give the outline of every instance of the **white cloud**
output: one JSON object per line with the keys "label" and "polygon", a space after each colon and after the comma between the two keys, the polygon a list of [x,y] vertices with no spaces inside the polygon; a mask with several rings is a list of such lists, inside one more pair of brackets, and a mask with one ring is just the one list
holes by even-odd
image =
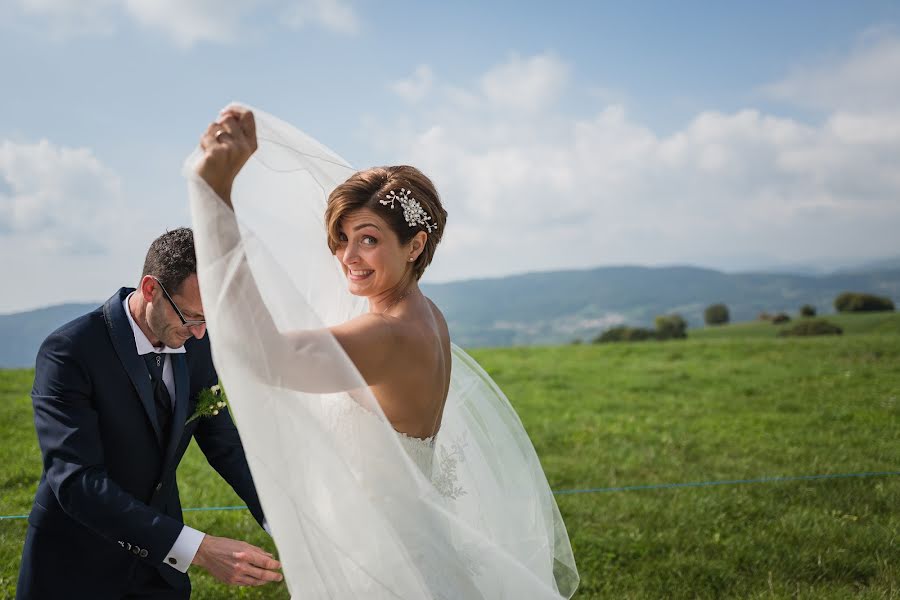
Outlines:
{"label": "white cloud", "polygon": [[360,21],[352,6],[343,0],[293,0],[283,13],[282,22],[288,26],[297,29],[310,25],[317,25],[334,32],[351,34],[360,31]]}
{"label": "white cloud", "polygon": [[0,280],[17,283],[3,288],[2,311],[15,311],[58,302],[62,297],[69,301],[98,301],[109,295],[123,283],[136,283],[144,254],[151,240],[165,228],[164,223],[172,219],[170,208],[162,212],[145,199],[157,192],[127,190],[122,178],[87,148],[68,148],[43,139],[33,144],[0,140],[0,254],[5,258],[0,264]]}
{"label": "white cloud", "polygon": [[900,37],[887,30],[878,30],[863,36],[858,45],[847,57],[815,66],[798,67],[782,80],[763,87],[763,92],[770,97],[803,106],[831,110],[876,111],[896,109],[900,100]]}
{"label": "white cloud", "polygon": [[524,59],[514,55],[510,60],[491,69],[481,77],[481,87],[484,95],[496,108],[519,110],[526,112],[532,112],[549,107],[560,95],[569,79],[569,66],[552,55],[543,54]]}
{"label": "white cloud", "polygon": [[61,294],[70,300],[99,300],[98,295],[87,290],[101,290],[111,293],[119,281],[133,281],[140,266],[124,265],[126,261],[138,262],[130,247],[141,235],[140,214],[125,201],[120,177],[86,148],[66,148],[44,140],[35,143],[18,143],[0,140],[0,252],[4,258],[0,266],[0,280],[19,283],[4,287],[3,310],[7,312],[57,302]]}
{"label": "white cloud", "polygon": [[432,88],[434,79],[432,69],[427,65],[420,65],[415,70],[412,75],[407,78],[398,80],[389,84],[389,88],[401,98],[411,103],[416,103],[422,101],[430,92]]}
{"label": "white cloud", "polygon": [[125,5],[129,14],[142,26],[160,30],[171,37],[177,44],[187,47],[199,42],[215,42],[226,43],[239,39],[240,26],[245,14],[259,4],[258,0],[125,0]]}
{"label": "white cloud", "polygon": [[[18,0],[14,9],[27,19],[42,21],[46,30],[52,37],[63,38],[79,35],[94,34],[108,34],[115,30],[115,11],[117,0]],[[8,8],[0,14],[11,13],[12,9]]]}
{"label": "white cloud", "polygon": [[112,218],[103,219],[104,213],[121,208],[121,182],[117,175],[99,162],[88,149],[59,147],[44,140],[34,144],[18,144],[7,141],[0,144],[0,178],[5,183],[6,192],[0,192],[0,231],[31,236],[44,248],[70,252],[91,251],[101,244],[104,237],[103,225],[112,223]]}
{"label": "white cloud", "polygon": [[110,34],[116,30],[123,19],[130,19],[142,27],[159,31],[181,46],[188,47],[200,42],[227,43],[238,43],[243,39],[257,34],[253,21],[268,22],[273,14],[280,14],[279,25],[295,28],[314,26],[341,33],[356,33],[360,27],[360,20],[351,4],[343,0],[15,0],[14,8],[0,8],[0,20],[16,22],[21,20],[42,22],[41,30],[55,37],[69,37],[77,35]]}
{"label": "white cloud", "polygon": [[664,136],[630,117],[623,105],[600,106],[590,118],[570,118],[553,109],[553,101],[566,85],[568,68],[557,59],[538,57],[513,59],[486,72],[479,86],[467,89],[435,81],[436,88],[457,90],[456,96],[434,94],[442,99],[405,113],[400,120],[370,126],[383,154],[398,162],[418,165],[435,180],[450,212],[446,240],[429,275],[435,280],[488,276],[528,270],[595,266],[599,264],[692,262],[714,266],[733,266],[755,258],[770,263],[796,263],[828,257],[864,258],[900,253],[900,173],[895,164],[900,152],[900,111],[862,112],[854,106],[833,112],[822,124],[812,124],[748,109],[730,113],[707,111],[698,114],[679,130]]}

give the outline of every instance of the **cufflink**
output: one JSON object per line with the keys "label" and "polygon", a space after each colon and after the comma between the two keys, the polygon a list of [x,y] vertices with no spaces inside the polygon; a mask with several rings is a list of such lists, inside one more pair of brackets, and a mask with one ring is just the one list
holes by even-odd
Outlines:
{"label": "cufflink", "polygon": [[170,564],[175,565],[177,564],[177,560],[173,557],[170,557],[167,559]]}

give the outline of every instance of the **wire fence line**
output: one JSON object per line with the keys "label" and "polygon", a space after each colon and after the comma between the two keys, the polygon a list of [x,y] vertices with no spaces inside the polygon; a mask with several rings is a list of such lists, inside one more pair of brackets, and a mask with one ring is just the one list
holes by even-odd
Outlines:
{"label": "wire fence line", "polygon": [[[900,476],[900,471],[878,471],[876,472],[866,472],[835,474],[766,477],[750,479],[719,480],[707,481],[636,485],[609,487],[553,490],[553,494],[559,496],[570,495],[672,489],[681,488],[691,488],[734,485],[759,484],[860,478]],[[239,506],[205,507],[194,507],[184,508],[182,512],[199,512],[245,510],[247,506]],[[1,515],[0,520],[7,520],[26,519],[29,515]]]}

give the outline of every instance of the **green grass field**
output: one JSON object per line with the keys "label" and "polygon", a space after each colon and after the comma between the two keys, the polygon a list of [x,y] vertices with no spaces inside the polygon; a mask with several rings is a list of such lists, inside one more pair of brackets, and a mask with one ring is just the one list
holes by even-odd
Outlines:
{"label": "green grass field", "polygon": [[[530,433],[554,490],[900,470],[900,314],[826,317],[844,327],[845,336],[779,339],[771,323],[745,324],[691,331],[689,340],[619,344],[480,350],[472,352],[506,392]],[[741,598],[876,599],[900,598],[900,476],[867,477],[560,495],[557,499],[569,530],[583,582],[576,598]],[[32,374],[27,370],[0,373],[0,514],[26,514],[41,469],[28,398]],[[192,448],[179,473],[184,506],[220,506],[240,503]],[[271,548],[271,544],[245,511],[185,513],[188,524],[211,533],[240,538]],[[24,520],[0,520],[0,597],[13,595],[25,524]],[[222,587],[199,571],[192,572],[196,598],[288,598],[284,585],[248,590]]]}

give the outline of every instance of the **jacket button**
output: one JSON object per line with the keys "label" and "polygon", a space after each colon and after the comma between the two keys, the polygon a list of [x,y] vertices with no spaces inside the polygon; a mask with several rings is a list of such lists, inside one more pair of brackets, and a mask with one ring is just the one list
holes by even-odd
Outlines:
{"label": "jacket button", "polygon": [[142,549],[140,552],[139,556],[142,558],[146,558],[148,556],[148,552],[146,549]]}
{"label": "jacket button", "polygon": [[132,549],[133,554],[139,554],[141,549],[139,547],[135,546]]}
{"label": "jacket button", "polygon": [[161,490],[162,486],[162,484],[161,482],[156,485],[155,489],[157,492]]}

